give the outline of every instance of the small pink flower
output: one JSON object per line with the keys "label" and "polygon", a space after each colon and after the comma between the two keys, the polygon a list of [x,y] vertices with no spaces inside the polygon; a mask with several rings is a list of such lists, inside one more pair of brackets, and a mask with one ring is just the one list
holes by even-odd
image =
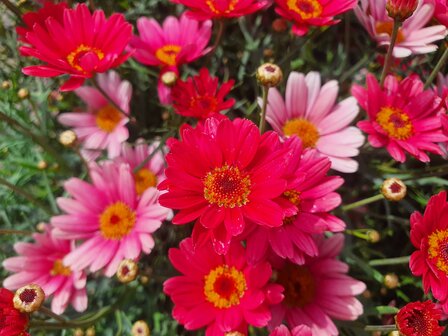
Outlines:
{"label": "small pink flower", "polygon": [[[129,137],[129,133],[126,127],[129,119],[114,107],[96,88],[88,86],[84,86],[75,90],[75,92],[87,105],[87,112],[79,112],[63,113],[58,117],[58,121],[64,125],[72,127],[83,147],[81,152],[86,159],[90,160],[94,160],[101,154],[101,150],[107,149],[109,158],[113,158],[119,155],[121,146]],[[104,90],[107,94],[124,112],[129,113],[129,105],[132,94],[132,85],[127,81],[122,81],[116,72],[111,71],[106,74],[101,74],[97,76],[99,86]]]}
{"label": "small pink flower", "polygon": [[44,291],[47,298],[53,295],[51,309],[57,314],[62,314],[70,302],[76,311],[81,312],[87,309],[86,280],[86,273],[74,270],[64,264],[63,258],[75,248],[74,241],[57,239],[51,235],[51,230],[48,225],[43,234],[33,234],[34,243],[26,243],[20,242],[15,244],[14,248],[19,256],[9,258],[3,261],[3,265],[6,270],[17,273],[6,278],[3,283],[6,288],[14,290],[29,284],[34,283],[40,286]]}

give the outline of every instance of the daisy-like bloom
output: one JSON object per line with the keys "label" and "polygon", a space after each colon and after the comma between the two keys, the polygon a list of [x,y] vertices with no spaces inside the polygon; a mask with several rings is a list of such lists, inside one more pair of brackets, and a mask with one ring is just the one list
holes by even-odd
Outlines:
{"label": "daisy-like bloom", "polygon": [[379,85],[375,77],[370,73],[367,77],[367,89],[355,84],[352,88],[352,95],[357,99],[359,104],[367,113],[369,119],[358,122],[357,126],[369,135],[368,139],[371,145],[376,148],[385,147],[391,156],[398,162],[406,161],[405,151],[423,162],[429,162],[430,158],[424,151],[442,155],[442,151],[437,143],[448,140],[443,134],[441,127],[441,122],[439,114],[443,111],[441,100],[432,90],[424,90],[424,83],[416,76],[410,76],[399,82],[397,78],[392,75],[387,76],[383,90]]}
{"label": "daisy-like bloom", "polygon": [[308,326],[302,325],[296,327],[290,331],[285,325],[281,325],[273,330],[270,334],[269,336],[313,336],[311,330]]}
{"label": "daisy-like bloom", "polygon": [[448,214],[447,193],[444,191],[436,195],[432,196],[428,203],[423,216],[420,212],[414,212],[411,216],[410,220],[411,226],[411,242],[417,250],[411,255],[410,266],[413,275],[422,277],[423,286],[425,293],[431,291],[434,297],[442,303],[444,311],[448,312],[448,262],[446,256],[446,250],[448,247]]}
{"label": "daisy-like bloom", "polygon": [[40,59],[45,64],[25,67],[21,70],[27,75],[41,77],[53,77],[69,73],[70,79],[59,89],[63,91],[74,90],[83,84],[86,78],[91,78],[97,73],[102,73],[123,63],[131,55],[123,53],[132,35],[132,26],[126,22],[122,14],[115,13],[107,20],[102,10],[96,10],[92,15],[85,4],[79,4],[73,9],[65,8],[62,15],[50,16],[43,21],[39,19],[24,35],[25,46],[20,47],[20,51],[24,54]]}
{"label": "daisy-like bloom", "polygon": [[224,100],[226,95],[230,92],[234,84],[234,80],[230,80],[224,83],[218,89],[219,79],[211,76],[207,68],[202,68],[197,76],[190,77],[185,81],[178,81],[174,87],[171,94],[173,101],[173,107],[178,114],[189,117],[194,117],[200,119],[205,119],[211,116],[216,116],[221,111],[231,108],[236,103],[234,99]]}
{"label": "daisy-like bloom", "polygon": [[317,257],[307,259],[305,264],[300,266],[287,262],[277,272],[277,282],[284,287],[285,300],[272,308],[272,319],[269,324],[271,328],[278,326],[285,320],[290,328],[302,325],[308,326],[312,331],[312,335],[327,336],[334,336],[339,334],[337,328],[331,319],[346,320],[356,320],[363,312],[362,304],[354,297],[366,289],[365,284],[348,276],[348,265],[336,259],[337,255],[341,252],[344,244],[344,238],[342,234],[337,234],[325,240],[321,236],[317,241],[319,252]]}
{"label": "daisy-like bloom", "polygon": [[[129,120],[123,113],[116,109],[102,94],[98,89],[88,86],[84,86],[74,91],[87,105],[87,111],[83,112],[78,112],[62,113],[58,118],[59,122],[66,126],[72,127],[82,145],[81,153],[88,160],[94,160],[101,154],[101,150],[107,149],[109,158],[113,158],[118,156],[123,142],[127,140],[130,135],[126,126]],[[128,81],[122,80],[114,70],[104,74],[97,75],[98,84],[107,94],[124,112],[129,113],[129,105],[132,94],[132,86]]]}
{"label": "daisy-like bloom", "polygon": [[[424,54],[432,52],[436,50],[437,46],[430,43],[443,39],[447,33],[445,26],[439,25],[424,28],[434,15],[434,3],[420,1],[418,6],[413,15],[404,22],[399,30],[395,46],[393,52],[394,57],[401,58],[409,56],[412,54]],[[389,46],[393,27],[393,20],[388,14],[386,10],[386,1],[368,0],[361,0],[360,5],[355,8],[355,13],[358,19],[374,40],[376,40],[379,46]]]}
{"label": "daisy-like bloom", "polygon": [[435,8],[434,17],[442,24],[446,27],[448,26],[448,3],[444,0],[435,0]]}
{"label": "daisy-like bloom", "polygon": [[90,169],[91,184],[76,178],[69,179],[64,185],[65,189],[72,198],[57,198],[58,205],[66,214],[53,217],[51,221],[56,228],[53,233],[61,239],[81,239],[85,241],[63,259],[64,264],[75,270],[81,270],[89,266],[92,273],[104,268],[106,276],[111,277],[116,273],[119,263],[124,259],[137,259],[142,252],[149,254],[155,244],[151,234],[158,229],[170,211],[160,206],[157,202],[159,194],[155,188],[149,188],[139,198],[136,191],[134,178],[129,165],[116,163],[108,161],[101,165],[91,164]]}
{"label": "daisy-like bloom", "polygon": [[169,259],[174,266],[182,275],[167,280],[164,284],[164,293],[169,295],[174,303],[173,317],[188,330],[195,330],[206,326],[206,336],[221,336],[229,332],[237,331],[245,335],[247,331],[247,325],[258,327],[266,326],[271,317],[269,310],[269,305],[279,303],[283,297],[281,293],[283,289],[281,286],[268,283],[272,272],[270,264],[265,262],[252,266],[247,264],[245,251],[240,242],[233,242],[225,256],[216,254],[210,242],[201,246],[194,246],[191,238],[187,238],[180,243],[180,249],[175,248],[169,249]]}
{"label": "daisy-like bloom", "polygon": [[251,14],[268,6],[269,2],[265,0],[170,0],[175,3],[182,4],[190,9],[187,13],[192,18],[199,20],[216,19],[240,17]]}
{"label": "daisy-like bloom", "polygon": [[30,283],[35,283],[41,287],[47,297],[53,296],[51,305],[51,309],[57,314],[63,314],[69,303],[74,307],[76,311],[81,312],[87,308],[86,281],[86,276],[84,272],[80,271],[74,271],[69,267],[64,265],[62,261],[66,255],[72,251],[74,247],[74,243],[68,240],[61,240],[52,236],[50,228],[47,226],[44,233],[40,234],[33,234],[34,242],[30,243],[19,242],[14,245],[15,250],[19,256],[9,258],[3,261],[3,265],[5,269],[16,274],[7,277],[2,284],[7,288],[13,290],[17,289]]}
{"label": "daisy-like bloom", "polygon": [[311,72],[306,75],[292,71],[288,79],[284,101],[277,89],[273,88],[269,90],[267,111],[266,119],[276,132],[285,137],[297,136],[302,140],[303,148],[313,148],[331,160],[333,169],[342,172],[351,173],[357,171],[358,163],[350,158],[359,155],[359,148],[364,142],[364,137],[356,127],[348,127],[355,118],[360,110],[352,96],[336,104],[339,87],[337,81],[332,80],[321,86],[320,74],[316,72]]}
{"label": "daisy-like bloom", "polygon": [[144,165],[139,170],[134,173],[135,186],[137,194],[141,196],[147,189],[155,187],[165,179],[165,166],[164,151],[167,151],[166,147],[158,148],[160,143],[156,142],[148,145],[143,139],[138,139],[134,147],[126,143],[123,144],[120,156],[116,158],[116,162],[128,163],[132,172],[145,161]]}
{"label": "daisy-like bloom", "polygon": [[297,208],[297,212],[287,214],[283,221],[283,226],[272,228],[257,226],[247,236],[248,259],[252,262],[258,262],[266,259],[266,255],[271,251],[282,258],[288,259],[297,264],[303,264],[306,256],[317,256],[318,249],[312,235],[321,233],[325,230],[334,232],[341,231],[345,228],[345,223],[334,215],[328,213],[341,204],[341,196],[334,191],[343,184],[343,179],[337,176],[327,176],[331,163],[328,158],[320,157],[315,150],[307,150],[303,152],[300,140],[295,137],[286,140],[285,146],[291,149],[290,161],[286,162],[287,170],[285,175],[288,182],[285,191],[281,197],[282,202],[292,202]]}
{"label": "daisy-like bloom", "polygon": [[306,34],[311,26],[326,26],[333,25],[339,22],[341,20],[335,20],[335,16],[351,10],[356,6],[357,0],[274,0],[277,6],[275,10],[279,15],[288,20],[293,22],[293,27],[292,31],[297,35],[302,36]]}
{"label": "daisy-like bloom", "polygon": [[167,179],[159,185],[159,190],[168,190],[160,196],[160,202],[163,206],[180,210],[172,219],[173,224],[186,224],[196,219],[195,232],[210,235],[216,251],[225,254],[232,237],[240,235],[246,227],[246,221],[250,220],[256,224],[271,227],[282,225],[284,209],[274,200],[285,191],[286,181],[282,178],[285,169],[284,158],[287,150],[278,147],[279,140],[275,133],[269,132],[261,135],[256,125],[249,120],[241,119],[234,120],[210,118],[194,129],[186,124],[180,131],[181,141],[172,138],[169,142],[170,152],[166,157],[168,167],[165,171]]}
{"label": "daisy-like bloom", "polygon": [[442,314],[441,310],[436,307],[434,303],[428,300],[424,302],[412,302],[401,308],[395,318],[397,328],[401,335],[406,336],[441,336],[445,328],[438,325]]}
{"label": "daisy-like bloom", "polygon": [[15,294],[4,288],[0,288],[0,336],[30,336],[26,331],[28,327],[29,319],[28,314],[22,313],[14,307],[13,299]]}

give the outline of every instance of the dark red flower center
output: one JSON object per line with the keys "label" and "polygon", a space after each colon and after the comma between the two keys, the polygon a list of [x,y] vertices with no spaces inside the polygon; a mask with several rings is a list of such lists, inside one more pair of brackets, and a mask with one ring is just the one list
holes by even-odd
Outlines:
{"label": "dark red flower center", "polygon": [[25,289],[19,296],[20,300],[23,302],[27,304],[29,304],[33,303],[36,298],[37,294],[35,290],[31,289]]}
{"label": "dark red flower center", "polygon": [[289,263],[278,273],[277,282],[285,288],[284,296],[285,295],[284,303],[290,307],[299,307],[301,308],[309,304],[314,301],[316,290],[316,282],[310,270],[306,267]]}
{"label": "dark red flower center", "polygon": [[389,187],[389,188],[392,193],[398,193],[402,190],[402,186],[399,183],[395,182]]}

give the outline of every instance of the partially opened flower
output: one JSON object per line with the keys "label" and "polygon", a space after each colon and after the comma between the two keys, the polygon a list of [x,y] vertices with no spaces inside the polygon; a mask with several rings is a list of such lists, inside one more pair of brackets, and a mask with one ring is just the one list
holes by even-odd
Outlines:
{"label": "partially opened flower", "polygon": [[365,290],[365,284],[348,276],[348,265],[336,259],[344,246],[344,238],[342,234],[338,234],[326,239],[319,237],[317,241],[319,252],[317,257],[307,258],[305,264],[300,266],[286,261],[277,272],[277,282],[285,288],[284,294],[285,298],[282,302],[272,308],[272,319],[269,324],[270,328],[278,327],[284,319],[291,329],[300,325],[307,325],[312,331],[312,335],[327,336],[334,336],[340,334],[332,319],[343,320],[356,320],[363,312],[363,305],[354,297]]}
{"label": "partially opened flower", "polygon": [[[409,56],[412,54],[423,54],[435,51],[437,47],[433,42],[443,39],[447,33],[445,26],[440,25],[425,27],[429,22],[433,16],[434,10],[434,3],[420,1],[419,5],[412,16],[404,22],[399,30],[397,40],[393,52],[394,57],[400,58]],[[370,0],[361,0],[360,5],[354,9],[357,17],[372,38],[377,41],[379,46],[389,46],[393,27],[393,20],[388,14],[386,10],[386,1]]]}
{"label": "partially opened flower", "polygon": [[15,250],[19,256],[9,258],[3,261],[3,265],[5,269],[16,274],[7,277],[2,284],[8,289],[15,290],[30,283],[34,283],[41,286],[47,298],[52,297],[51,309],[57,314],[62,314],[70,303],[76,311],[81,312],[87,309],[86,280],[86,274],[81,271],[74,271],[63,263],[63,258],[74,249],[74,241],[57,239],[51,235],[51,229],[47,226],[44,233],[40,234],[33,234],[34,242],[30,243],[19,242],[14,245]]}
{"label": "partially opened flower", "polygon": [[276,12],[284,18],[293,22],[293,27],[292,31],[297,35],[302,36],[306,34],[310,27],[317,26],[316,27],[333,25],[339,22],[341,20],[337,20],[333,17],[353,9],[356,6],[357,0],[275,0],[276,6]]}
{"label": "partially opened flower", "polygon": [[364,138],[358,128],[349,126],[360,111],[354,98],[348,98],[336,104],[339,87],[337,82],[333,80],[321,86],[320,74],[316,72],[310,72],[306,76],[302,73],[292,72],[289,76],[284,100],[276,88],[269,89],[267,112],[266,119],[276,132],[285,137],[298,136],[301,140],[304,148],[313,148],[331,160],[333,169],[349,173],[357,171],[358,163],[351,158],[360,154],[358,149],[364,142]]}
{"label": "partially opened flower", "polygon": [[266,326],[271,317],[269,306],[282,300],[282,287],[268,283],[272,272],[270,264],[265,262],[253,266],[247,265],[245,252],[240,242],[235,242],[230,245],[228,253],[224,256],[216,254],[210,242],[199,247],[194,246],[192,240],[189,238],[182,241],[179,249],[173,248],[169,250],[169,258],[173,265],[182,275],[167,280],[164,284],[164,293],[170,296],[174,304],[172,316],[188,330],[194,330],[206,327],[206,336],[221,336],[228,332],[236,332],[247,334],[247,325],[258,327]]}
{"label": "partially opened flower", "polygon": [[31,336],[26,331],[28,327],[29,321],[28,314],[22,313],[14,307],[13,299],[15,294],[4,288],[0,288],[0,336]]}
{"label": "partially opened flower", "polygon": [[132,35],[132,26],[126,22],[122,14],[115,13],[107,20],[102,10],[96,10],[92,15],[85,4],[79,4],[73,9],[65,8],[62,16],[56,15],[47,17],[43,23],[41,19],[36,21],[32,27],[28,27],[28,31],[24,32],[23,40],[27,42],[25,46],[20,47],[20,51],[24,54],[40,59],[45,64],[25,67],[22,71],[27,75],[41,77],[53,77],[69,73],[70,78],[60,89],[64,91],[74,90],[83,84],[86,78],[91,78],[97,73],[102,73],[123,63],[131,55],[123,53]]}
{"label": "partially opened flower", "polygon": [[355,84],[352,89],[352,93],[362,108],[367,112],[368,120],[358,122],[358,127],[369,135],[368,139],[371,145],[376,148],[385,147],[391,156],[397,161],[402,162],[406,161],[406,152],[423,162],[429,162],[430,159],[426,152],[442,155],[442,151],[437,143],[447,141],[446,136],[442,133],[440,114],[443,110],[440,98],[431,90],[425,90],[422,81],[416,76],[410,76],[399,82],[397,78],[391,75],[387,76],[383,90],[379,85],[375,77],[369,73],[367,77],[367,89]]}
{"label": "partially opened flower", "polygon": [[432,302],[428,300],[424,302],[411,302],[401,308],[395,318],[398,331],[404,336],[441,336],[446,327],[440,327],[439,323],[442,313],[440,309]]}
{"label": "partially opened flower", "polygon": [[74,270],[81,270],[88,267],[92,273],[104,268],[106,276],[111,277],[116,273],[119,263],[124,259],[138,259],[142,251],[149,254],[155,244],[151,234],[157,230],[170,211],[159,205],[157,201],[159,194],[155,188],[149,188],[139,198],[136,191],[134,178],[128,164],[115,163],[108,161],[101,165],[91,164],[90,169],[91,184],[76,178],[72,178],[65,182],[64,187],[71,197],[67,198],[58,198],[57,202],[59,206],[66,214],[52,217],[51,223],[56,227],[54,234],[63,239],[81,239],[85,241],[65,257],[62,262]]}
{"label": "partially opened flower", "polygon": [[307,326],[303,325],[296,326],[294,329],[290,330],[285,325],[281,325],[273,330],[270,334],[269,336],[313,336],[312,333],[311,329]]}
{"label": "partially opened flower", "polygon": [[[74,91],[87,105],[87,111],[83,112],[78,112],[62,113],[58,118],[59,122],[67,126],[72,127],[82,145],[81,152],[86,159],[93,160],[98,157],[103,149],[107,149],[109,158],[113,158],[118,156],[123,142],[127,141],[129,134],[126,125],[130,119],[109,102],[97,88],[88,86],[84,86]],[[97,76],[98,84],[106,93],[125,113],[129,113],[129,105],[132,95],[132,85],[127,81],[122,81],[116,71],[111,71],[106,74],[101,74]]]}

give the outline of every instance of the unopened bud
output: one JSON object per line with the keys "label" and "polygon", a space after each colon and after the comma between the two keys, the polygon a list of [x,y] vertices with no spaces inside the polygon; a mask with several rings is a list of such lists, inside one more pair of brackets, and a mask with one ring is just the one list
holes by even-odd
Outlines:
{"label": "unopened bud", "polygon": [[390,178],[385,180],[381,188],[381,192],[386,199],[390,201],[399,201],[403,199],[406,195],[407,191],[407,187],[406,186],[400,179],[396,178]]}
{"label": "unopened bud", "polygon": [[288,28],[288,26],[286,20],[279,18],[277,19],[275,19],[272,24],[272,29],[276,32],[281,33],[285,32]]}
{"label": "unopened bud", "polygon": [[378,231],[374,230],[370,230],[366,232],[367,238],[368,241],[372,243],[376,243],[380,241],[381,237]]}
{"label": "unopened bud", "polygon": [[387,0],[386,7],[387,12],[390,17],[401,22],[405,21],[408,18],[413,15],[416,9],[418,4],[418,0]]}
{"label": "unopened bud", "polygon": [[256,77],[258,81],[262,86],[269,87],[274,87],[278,85],[282,80],[283,79],[283,75],[282,71],[277,65],[270,63],[265,63],[258,68],[256,73]]}
{"label": "unopened bud", "polygon": [[388,336],[400,336],[400,332],[398,331],[392,331],[388,333]]}
{"label": "unopened bud", "polygon": [[25,286],[18,289],[15,294],[13,299],[14,307],[18,310],[23,313],[31,313],[39,310],[43,303],[45,299],[45,294],[41,287],[35,284],[30,284]]}
{"label": "unopened bud", "polygon": [[47,168],[48,166],[47,162],[43,160],[40,160],[37,164],[37,168],[41,170],[43,170]]}
{"label": "unopened bud", "polygon": [[5,89],[6,90],[12,87],[12,82],[10,80],[6,80],[4,81],[3,81],[1,85],[2,89]]}
{"label": "unopened bud", "polygon": [[238,331],[233,331],[225,333],[225,336],[244,336],[244,334]]}
{"label": "unopened bud", "polygon": [[136,279],[139,270],[138,266],[136,262],[130,259],[125,259],[123,260],[122,260],[118,267],[118,269],[116,273],[118,280],[123,283],[128,283]]}
{"label": "unopened bud", "polygon": [[94,336],[96,335],[95,328],[96,327],[91,326],[93,327],[89,327],[86,331],[85,335],[88,336]]}
{"label": "unopened bud", "polygon": [[43,222],[41,222],[37,224],[36,227],[37,231],[42,232],[44,232],[46,230],[47,224]]}
{"label": "unopened bud", "polygon": [[71,130],[67,130],[59,134],[59,141],[63,146],[68,147],[73,147],[75,144],[77,140],[77,137],[75,132]]}
{"label": "unopened bud", "polygon": [[74,330],[73,335],[74,336],[84,336],[84,333],[82,329],[78,328]]}
{"label": "unopened bud", "polygon": [[178,76],[175,72],[171,71],[168,71],[161,75],[161,80],[163,84],[169,87],[173,87],[176,83],[177,82]]}
{"label": "unopened bud", "polygon": [[270,58],[274,55],[274,51],[272,49],[268,48],[267,48],[263,50],[263,56],[266,58]]}
{"label": "unopened bud", "polygon": [[28,97],[29,95],[29,90],[25,88],[21,88],[21,90],[20,88],[17,94],[20,99],[24,99]]}
{"label": "unopened bud", "polygon": [[139,280],[142,285],[145,285],[149,283],[150,278],[148,276],[144,275],[143,275],[141,276],[140,276]]}
{"label": "unopened bud", "polygon": [[145,321],[141,320],[137,321],[133,324],[131,332],[132,332],[132,336],[149,336],[150,334],[150,330],[148,325]]}
{"label": "unopened bud", "polygon": [[394,273],[389,273],[384,276],[383,283],[388,289],[394,289],[398,287],[399,285],[399,280],[398,276]]}

